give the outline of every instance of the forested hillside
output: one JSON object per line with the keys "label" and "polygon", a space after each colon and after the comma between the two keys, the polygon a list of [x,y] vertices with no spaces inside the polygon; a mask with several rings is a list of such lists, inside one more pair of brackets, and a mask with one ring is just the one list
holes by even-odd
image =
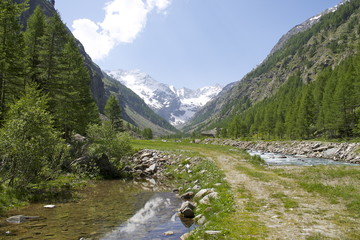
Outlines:
{"label": "forested hillside", "polygon": [[186,127],[186,131],[196,131],[218,127],[224,128],[223,134],[236,137],[243,136],[254,136],[264,138],[309,138],[322,136],[327,137],[354,137],[358,135],[359,115],[359,64],[360,4],[360,0],[353,0],[343,4],[335,11],[321,17],[320,21],[305,31],[297,34],[291,38],[277,51],[271,55],[262,63],[225,94],[207,105],[193,120],[192,124]]}

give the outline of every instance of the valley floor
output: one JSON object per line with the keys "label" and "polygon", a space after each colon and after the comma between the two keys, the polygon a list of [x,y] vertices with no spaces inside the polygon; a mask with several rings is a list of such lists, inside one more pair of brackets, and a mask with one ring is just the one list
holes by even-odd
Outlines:
{"label": "valley floor", "polygon": [[193,151],[213,160],[224,173],[233,191],[236,212],[231,214],[231,226],[223,226],[229,234],[225,239],[360,239],[360,167],[336,166],[319,166],[315,167],[285,166],[267,167],[257,163],[253,163],[248,155],[239,149],[231,147],[175,143],[163,143],[161,148],[175,149],[182,151]]}

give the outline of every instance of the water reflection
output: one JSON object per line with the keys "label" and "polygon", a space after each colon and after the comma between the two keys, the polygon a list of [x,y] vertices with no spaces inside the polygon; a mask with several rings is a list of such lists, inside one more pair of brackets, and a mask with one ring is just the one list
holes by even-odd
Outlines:
{"label": "water reflection", "polygon": [[[174,193],[155,193],[145,204],[142,208],[125,223],[116,228],[111,232],[99,239],[104,240],[113,240],[120,239],[124,240],[147,239],[178,239],[183,234],[195,227],[187,221],[185,226],[178,216],[176,211],[181,204],[181,200],[177,198]],[[174,234],[169,236],[165,236],[164,233],[169,231],[173,232]]]}
{"label": "water reflection", "polygon": [[253,155],[257,155],[261,157],[267,164],[272,165],[293,165],[306,166],[327,165],[341,165],[360,166],[357,164],[353,164],[345,162],[330,160],[332,159],[316,158],[310,158],[302,156],[297,156],[284,154],[274,153],[263,152],[254,150],[248,150],[248,153],[253,156]]}

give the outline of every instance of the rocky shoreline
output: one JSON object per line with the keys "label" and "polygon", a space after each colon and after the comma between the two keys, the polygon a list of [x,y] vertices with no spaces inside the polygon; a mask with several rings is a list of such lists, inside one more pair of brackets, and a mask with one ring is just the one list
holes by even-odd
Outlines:
{"label": "rocky shoreline", "polygon": [[232,146],[248,150],[254,150],[266,152],[278,153],[311,157],[331,159],[337,161],[341,161],[360,164],[360,143],[341,143],[329,142],[307,141],[240,141],[228,139],[223,139],[209,138],[201,141],[195,141],[195,143],[211,144]]}
{"label": "rocky shoreline", "polygon": [[[147,149],[145,149],[138,152],[129,158],[130,165],[127,170],[136,178],[142,179],[162,185],[166,184],[170,180],[174,178],[173,173],[183,175],[185,174],[192,175],[195,168],[204,159],[200,157],[190,157],[179,154],[175,154],[163,151]],[[206,224],[208,220],[201,212],[203,212],[203,207],[207,211],[211,211],[211,200],[219,197],[216,188],[222,185],[221,183],[217,183],[210,188],[201,188],[202,183],[199,180],[191,181],[185,179],[184,185],[173,189],[173,190],[183,201],[182,205],[179,207],[178,212],[181,218],[185,218],[185,222],[190,221],[192,226],[194,221],[198,226]],[[219,231],[207,231],[204,233],[211,235],[216,235],[222,233]],[[190,232],[183,235],[180,239],[185,240],[192,234]],[[208,174],[206,169],[204,169],[199,172],[204,175]],[[171,231],[163,233],[165,236],[172,235]],[[172,173],[168,172],[170,166]]]}

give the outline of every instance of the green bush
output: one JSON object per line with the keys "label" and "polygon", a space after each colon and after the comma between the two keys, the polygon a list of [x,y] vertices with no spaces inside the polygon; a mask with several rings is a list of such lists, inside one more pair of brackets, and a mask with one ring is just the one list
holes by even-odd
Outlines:
{"label": "green bush", "polygon": [[2,160],[0,163],[0,173],[2,177],[2,182],[6,182],[15,187],[24,187],[28,184],[55,178],[60,171],[60,167],[67,154],[67,147],[61,138],[59,132],[54,129],[52,116],[47,110],[47,97],[42,95],[35,87],[30,87],[26,90],[26,94],[10,107],[6,120],[2,129],[0,129],[0,156]]}
{"label": "green bush", "polygon": [[88,150],[89,154],[92,158],[101,158],[104,154],[108,157],[111,162],[115,166],[120,170],[124,165],[122,161],[123,157],[124,157],[132,153],[132,147],[130,143],[130,138],[128,134],[115,132],[110,121],[106,121],[100,125],[91,125],[88,129],[88,135],[91,142]]}

